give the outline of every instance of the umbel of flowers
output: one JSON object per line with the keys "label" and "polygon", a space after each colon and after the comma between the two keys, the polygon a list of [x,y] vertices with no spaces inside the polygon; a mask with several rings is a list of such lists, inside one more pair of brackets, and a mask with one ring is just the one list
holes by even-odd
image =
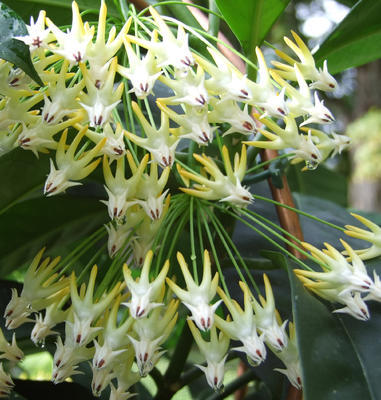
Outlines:
{"label": "umbel of flowers", "polygon": [[[58,259],[43,258],[42,249],[29,266],[22,292],[14,291],[5,312],[6,328],[13,329],[24,323],[34,322],[31,338],[35,343],[43,342],[47,336],[57,335],[52,378],[56,384],[80,372],[79,363],[91,360],[93,374],[92,391],[97,396],[107,387],[111,388],[110,399],[128,399],[130,386],[149,374],[165,351],[163,346],[177,323],[179,299],[191,314],[188,320],[189,327],[206,363],[200,366],[212,388],[222,388],[225,364],[231,339],[239,344],[232,349],[245,354],[252,366],[262,364],[269,349],[283,362],[285,368],[281,370],[295,387],[301,388],[302,380],[294,326],[279,316],[268,276],[264,275],[265,298],[243,279],[240,283],[244,301],[242,306],[230,296],[210,236],[209,223],[221,231],[219,223],[210,212],[211,207],[249,217],[247,207],[255,198],[245,183],[251,172],[249,150],[266,148],[282,151],[292,163],[305,162],[307,169],[312,169],[329,157],[341,152],[349,143],[348,138],[325,129],[335,120],[317,91],[333,91],[338,86],[325,65],[318,69],[309,50],[296,33],[292,33],[294,41],[284,38],[293,55],[275,51],[282,61],[273,61],[274,69],[269,69],[261,51],[257,47],[257,81],[252,81],[228,61],[215,47],[179,21],[171,20],[171,26],[151,7],[149,19],[134,15],[118,30],[108,23],[106,5],[102,2],[97,25],[83,22],[77,4],[72,2],[73,17],[71,28],[64,32],[41,11],[36,22],[31,20],[27,35],[17,38],[29,45],[33,64],[44,84],[40,88],[22,72],[5,61],[0,61],[0,156],[18,147],[26,151],[50,154],[50,169],[43,190],[46,196],[58,195],[79,184],[97,168],[103,170],[106,206],[110,221],[107,225],[109,255],[118,267],[117,274],[97,283],[97,266],[92,267],[87,283],[82,276],[64,275],[73,268]],[[371,231],[348,225],[346,234],[372,242],[368,250],[355,252],[344,242],[345,256],[329,246],[323,251],[304,244],[324,271],[297,270],[297,276],[319,296],[345,306],[338,310],[364,320],[370,317],[364,300],[381,300],[380,280],[376,273],[370,278],[361,260],[381,254],[380,227],[356,215]],[[151,268],[153,257],[161,258],[157,239],[168,223],[169,228],[196,198],[204,208],[200,212],[213,254],[213,266],[209,253],[201,243],[203,263],[193,257],[191,269],[181,252],[177,254],[178,266],[170,265],[168,261],[156,263],[156,268]],[[14,337],[11,345],[1,336],[0,351],[11,364],[23,357]],[[13,386],[12,378],[0,367],[0,395],[7,395]],[[188,44],[189,33],[204,41],[207,57],[193,51]],[[166,87],[169,97],[155,98],[155,91],[159,84]],[[154,119],[148,97],[154,100],[161,117],[159,122]],[[169,271],[185,280],[185,288],[169,275]],[[226,317],[216,311],[222,303],[227,307]],[[64,322],[64,335],[53,329]],[[197,266],[203,272],[201,281],[196,277]],[[122,269],[116,263],[127,262]]]}

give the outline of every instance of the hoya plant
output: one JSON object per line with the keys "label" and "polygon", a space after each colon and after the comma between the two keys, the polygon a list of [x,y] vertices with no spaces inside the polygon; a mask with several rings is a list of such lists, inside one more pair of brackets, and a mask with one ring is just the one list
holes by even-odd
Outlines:
{"label": "hoya plant", "polygon": [[[328,181],[334,179],[323,163],[338,156],[350,145],[350,139],[338,130],[335,116],[326,99],[340,87],[334,74],[379,58],[381,2],[373,0],[344,1],[354,7],[313,54],[299,33],[290,29],[283,43],[266,43],[270,30],[285,11],[289,0],[211,0],[207,2],[80,1],[48,0],[0,2],[0,235],[1,304],[4,318],[0,336],[0,397],[36,399],[68,397],[124,400],[136,395],[142,399],[224,399],[234,394],[236,399],[378,399],[380,391],[379,339],[381,288],[380,275],[381,229],[376,222],[327,200],[326,186],[320,185],[319,176]],[[31,378],[23,356],[50,352],[51,381],[35,382]],[[310,182],[315,195],[293,200],[287,180]]]}

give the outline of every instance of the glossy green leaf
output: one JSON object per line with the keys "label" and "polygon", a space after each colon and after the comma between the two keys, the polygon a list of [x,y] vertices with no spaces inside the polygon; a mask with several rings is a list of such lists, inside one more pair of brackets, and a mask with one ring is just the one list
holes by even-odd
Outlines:
{"label": "glossy green leaf", "polygon": [[[369,372],[376,367],[378,372],[379,359],[377,347],[370,348],[376,344],[372,342],[367,344],[370,357],[365,361],[354,336],[352,328],[348,328],[346,324],[357,326],[361,333],[357,336],[357,340],[371,329],[375,338],[379,334],[367,322],[353,321],[352,317],[345,315],[339,317],[331,312],[323,303],[307,291],[290,269],[289,276],[291,285],[294,319],[302,369],[303,390],[304,400],[332,400],[336,399],[357,400],[371,400],[376,399],[375,393],[380,393],[381,386],[376,388],[369,378]],[[381,314],[374,317],[381,322]]]}
{"label": "glossy green leaf", "polygon": [[316,62],[321,65],[326,58],[328,61],[328,66],[331,73],[336,73],[351,67],[359,66],[381,57],[381,17],[381,1],[377,0],[360,0],[351,10],[344,20],[336,27],[323,43],[315,55]]}
{"label": "glossy green leaf", "polygon": [[27,30],[25,25],[21,18],[11,9],[7,5],[0,1],[0,58],[12,63],[17,67],[21,69],[33,79],[37,83],[43,87],[43,84],[32,63],[30,55],[29,47],[22,42],[13,38],[15,36],[27,35]]}
{"label": "glossy green leaf", "polygon": [[0,174],[1,178],[0,185],[0,215],[13,205],[29,196],[43,194],[42,190],[46,177],[49,172],[49,157],[41,154],[38,160],[31,151],[26,151],[18,148],[0,157]]}
{"label": "glossy green leaf", "polygon": [[245,52],[249,57],[254,55],[255,46],[259,46],[262,42],[277,19],[281,14],[289,2],[289,0],[226,0],[215,0],[220,11],[229,26],[240,42]]}
{"label": "glossy green leaf", "polygon": [[103,223],[107,222],[107,210],[100,202],[93,198],[71,197],[65,195],[49,198],[40,198],[27,200],[13,206],[0,216],[0,259],[0,273],[2,277],[28,260],[32,258],[42,246],[47,246],[50,251],[84,237],[99,228]]}

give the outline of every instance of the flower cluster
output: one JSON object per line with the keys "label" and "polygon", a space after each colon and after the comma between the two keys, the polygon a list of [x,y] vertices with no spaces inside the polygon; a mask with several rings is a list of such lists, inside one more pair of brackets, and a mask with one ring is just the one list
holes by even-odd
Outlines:
{"label": "flower cluster", "polygon": [[373,270],[373,280],[369,275],[363,260],[367,260],[379,256],[381,253],[380,236],[381,228],[377,225],[365,218],[356,214],[351,214],[357,219],[370,229],[370,231],[359,228],[351,225],[347,225],[345,233],[349,236],[368,241],[372,243],[372,247],[365,249],[355,250],[343,240],[340,241],[346,250],[341,253],[329,244],[325,243],[326,249],[320,250],[313,246],[307,243],[303,243],[304,247],[309,250],[321,267],[323,271],[303,270],[298,269],[294,272],[304,284],[308,288],[319,296],[331,302],[345,305],[333,312],[346,313],[360,320],[368,320],[370,317],[369,310],[365,301],[370,300],[381,301],[381,284],[379,275]]}

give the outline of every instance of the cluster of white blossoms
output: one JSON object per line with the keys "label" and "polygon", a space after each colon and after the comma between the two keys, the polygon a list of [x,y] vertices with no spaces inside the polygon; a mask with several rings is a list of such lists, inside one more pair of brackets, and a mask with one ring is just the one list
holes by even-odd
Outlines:
{"label": "cluster of white blossoms", "polygon": [[[80,372],[79,364],[85,361],[91,361],[93,376],[91,385],[93,394],[97,396],[109,386],[111,390],[110,400],[126,399],[133,395],[128,391],[132,385],[149,374],[165,351],[162,347],[174,328],[178,317],[179,300],[189,309],[188,323],[194,338],[207,364],[197,366],[205,373],[208,384],[217,391],[222,388],[224,376],[224,365],[228,355],[230,340],[240,341],[241,345],[232,349],[246,354],[250,363],[256,367],[266,359],[266,345],[285,364],[285,369],[277,369],[286,375],[295,387],[301,388],[301,373],[293,326],[289,325],[290,337],[286,333],[286,321],[282,323],[276,307],[269,279],[264,275],[266,299],[259,295],[259,303],[245,284],[240,282],[244,295],[244,310],[219,287],[219,276],[217,272],[212,278],[209,254],[205,249],[203,263],[203,275],[200,283],[195,281],[181,253],[176,254],[187,288],[181,288],[172,280],[166,277],[169,269],[169,261],[165,262],[157,277],[149,279],[153,254],[149,250],[138,278],[134,279],[130,268],[125,264],[123,268],[124,281],[116,283],[111,289],[100,293],[96,286],[97,266],[93,266],[87,283],[79,283],[74,271],[69,278],[60,274],[60,259],[43,258],[44,248],[36,256],[27,271],[27,278],[20,294],[13,290],[11,300],[5,310],[6,327],[13,330],[25,323],[35,323],[30,336],[34,344],[43,343],[48,336],[57,335],[56,350],[53,359],[52,382],[59,383]],[[18,362],[23,356],[22,351],[17,347],[14,334],[11,345],[0,335],[0,351],[5,353],[2,357]],[[4,372],[4,378],[0,377],[0,388],[9,393],[13,381]],[[216,308],[224,302],[231,316],[224,319],[215,315]],[[55,330],[60,323],[65,323],[64,335]],[[215,300],[218,294],[221,300]]]}
{"label": "cluster of white blossoms", "polygon": [[323,271],[294,270],[303,284],[317,295],[333,303],[344,305],[344,307],[335,310],[333,312],[346,313],[360,320],[368,320],[370,316],[366,301],[371,300],[381,302],[381,281],[379,276],[375,270],[373,272],[373,280],[369,275],[363,260],[367,260],[381,256],[381,228],[377,225],[369,220],[359,215],[352,213],[354,217],[365,225],[370,230],[366,230],[352,225],[347,225],[345,233],[349,236],[370,242],[372,246],[365,249],[355,250],[350,246],[344,240],[340,240],[345,249],[342,253],[327,243],[325,243],[326,249],[320,250],[313,246],[307,243],[302,244],[318,260],[319,264]]}
{"label": "cluster of white blossoms", "polygon": [[[335,119],[320,99],[317,90],[330,91],[337,87],[336,81],[328,72],[326,62],[323,69],[318,69],[310,52],[300,38],[293,32],[295,43],[286,38],[286,43],[299,59],[294,59],[279,50],[277,54],[287,63],[273,62],[277,70],[269,70],[260,48],[256,49],[258,61],[258,77],[256,82],[251,81],[212,46],[208,45],[209,60],[191,51],[188,45],[187,27],[178,22],[177,37],[155,9],[150,7],[151,21],[143,29],[139,29],[145,20],[139,21],[131,35],[132,16],[117,33],[115,26],[108,26],[106,4],[102,1],[97,26],[82,21],[77,4],[72,2],[72,26],[66,32],[60,29],[41,11],[36,21],[27,26],[28,34],[16,38],[29,45],[33,64],[45,86],[39,89],[24,73],[7,62],[0,60],[0,154],[4,154],[18,146],[35,154],[50,153],[50,171],[43,189],[47,196],[56,195],[77,184],[95,170],[102,159],[108,210],[111,220],[107,227],[109,234],[109,255],[114,256],[119,249],[129,246],[137,263],[141,263],[152,244],[168,208],[169,197],[167,181],[176,159],[176,149],[193,142],[204,152],[214,140],[215,133],[234,136],[238,141],[244,138],[249,146],[289,151],[293,162],[306,161],[308,168],[314,168],[327,157],[341,152],[349,144],[348,137],[307,127],[311,124],[330,124]],[[241,157],[229,153],[226,147],[220,148],[225,170],[221,171],[212,158],[204,154],[193,154],[201,166],[186,170],[176,161],[177,168],[187,187],[180,189],[191,195],[245,207],[254,199],[242,182],[246,172],[246,148],[242,145]],[[156,126],[145,99],[153,94],[158,79],[173,95],[155,100],[161,114],[160,128]],[[116,108],[127,100],[142,130],[130,132],[123,127]],[[150,173],[146,172],[148,160],[145,152],[150,154]],[[145,227],[144,234],[136,232],[138,224]],[[125,96],[135,95],[140,106]],[[231,167],[230,157],[234,157],[234,168]],[[163,169],[159,178],[158,165]],[[289,81],[295,81],[297,86],[290,85]]]}

